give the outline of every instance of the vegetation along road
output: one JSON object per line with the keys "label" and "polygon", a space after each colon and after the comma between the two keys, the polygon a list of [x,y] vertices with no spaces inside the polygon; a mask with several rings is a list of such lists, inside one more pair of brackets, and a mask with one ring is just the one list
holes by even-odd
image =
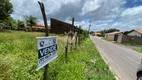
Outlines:
{"label": "vegetation along road", "polygon": [[[0,80],[42,80],[43,74],[43,68],[38,71],[36,71],[37,67],[37,42],[36,37],[43,36],[44,36],[44,33],[38,32],[33,32],[15,31],[7,31],[3,32],[0,32],[0,76]],[[109,69],[108,65],[105,64],[99,53],[92,42],[89,38],[85,38],[87,39],[81,41],[81,45],[79,46],[77,46],[77,50],[73,50],[71,53],[70,49],[68,53],[67,63],[64,62],[65,48],[66,41],[65,36],[62,35],[50,34],[50,36],[58,36],[57,41],[58,39],[58,58],[57,58],[50,63],[49,68],[48,74],[47,76],[48,80],[115,80],[114,76]]]}
{"label": "vegetation along road", "polygon": [[142,56],[141,54],[130,49],[123,47],[122,47],[119,45],[103,40],[102,39],[98,37],[90,36],[92,40],[96,45],[96,46],[101,54],[108,63],[113,71],[114,71],[120,80],[136,80],[136,73],[138,66],[140,63]]}

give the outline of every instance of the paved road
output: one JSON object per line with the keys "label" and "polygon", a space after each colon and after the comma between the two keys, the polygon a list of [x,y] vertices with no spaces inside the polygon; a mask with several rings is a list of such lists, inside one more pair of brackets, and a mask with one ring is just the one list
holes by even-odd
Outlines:
{"label": "paved road", "polygon": [[117,75],[120,80],[136,80],[136,71],[141,60],[142,56],[141,54],[130,49],[119,45],[113,43],[108,41],[102,40],[102,39],[98,37],[90,36],[90,37],[95,44],[101,55],[106,61],[109,65],[114,73]]}

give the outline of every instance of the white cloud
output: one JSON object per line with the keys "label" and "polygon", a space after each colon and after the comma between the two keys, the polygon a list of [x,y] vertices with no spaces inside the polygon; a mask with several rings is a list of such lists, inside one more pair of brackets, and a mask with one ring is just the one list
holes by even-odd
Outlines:
{"label": "white cloud", "polygon": [[135,16],[142,13],[142,6],[137,6],[139,7],[129,8],[124,11],[123,12],[121,16],[123,17],[134,16]]}
{"label": "white cloud", "polygon": [[[114,16],[120,14],[122,10],[122,6],[125,2],[125,0],[27,0],[10,0],[14,6],[14,11],[13,15],[17,18],[21,17],[23,15],[33,15],[39,17],[37,18],[41,18],[42,17],[40,11],[39,6],[37,2],[38,1],[44,2],[46,11],[48,17],[52,17],[64,19],[64,20],[70,16],[73,17],[79,18],[81,19],[77,19],[81,21],[82,18],[80,17],[89,16],[90,16],[96,19],[100,19],[100,20],[105,18],[109,19],[108,18],[116,17]],[[80,15],[83,14],[85,15]]]}
{"label": "white cloud", "polygon": [[[71,23],[71,18],[74,17],[75,17],[75,23],[77,26],[81,24],[82,28],[88,30],[89,22],[88,23],[89,18],[92,22],[91,24],[92,24],[91,30],[95,30],[95,31],[104,29],[113,28],[117,28],[125,30],[135,28],[140,28],[142,24],[142,6],[131,8],[126,9],[124,6],[124,5],[126,2],[126,0],[27,0],[10,0],[12,3],[14,7],[14,12],[12,15],[13,18],[18,19],[22,19],[24,15],[32,15],[38,18],[39,20],[39,22],[43,23],[42,18],[41,12],[37,1],[39,1],[43,2],[45,6],[45,10],[47,15],[48,23],[50,23],[49,20],[50,17],[65,21]],[[116,17],[120,17],[120,18],[116,23],[112,24],[110,24]]]}
{"label": "white cloud", "polygon": [[103,24],[99,24],[95,25],[97,24],[92,24],[90,29],[92,30],[90,31],[98,31],[106,29],[112,28],[111,25],[113,24],[105,23],[101,23]]}
{"label": "white cloud", "polygon": [[83,15],[89,13],[89,12],[93,12],[93,11],[98,9],[101,5],[99,4],[97,0],[91,0],[90,2],[88,1],[85,3],[82,9],[82,13]]}
{"label": "white cloud", "polygon": [[30,1],[24,0],[11,0],[12,3],[14,7],[14,14],[13,12],[12,17],[16,18],[14,19],[20,19],[18,18],[22,19],[23,15],[32,15],[38,17],[40,19],[42,19],[42,17],[40,9],[38,3],[38,1],[40,1],[44,3],[45,9],[48,19],[50,18],[48,17],[52,17],[61,19],[65,20],[70,15],[71,17],[75,17],[79,16],[79,14],[81,10],[80,8],[82,7],[78,6],[82,4],[79,4],[83,1],[77,0],[79,1],[71,0],[55,0],[57,1],[53,0],[28,0]]}
{"label": "white cloud", "polygon": [[120,17],[120,20],[114,24],[113,23],[112,27],[116,27],[122,30],[122,31],[136,29],[142,29],[142,6],[138,6],[138,7],[129,8],[124,11],[123,12]]}
{"label": "white cloud", "polygon": [[99,20],[110,20],[115,18],[119,15],[120,15],[123,10],[124,10],[123,5],[127,2],[124,0],[90,0],[89,2],[87,1],[82,9],[82,14],[86,14],[90,16],[92,19]]}

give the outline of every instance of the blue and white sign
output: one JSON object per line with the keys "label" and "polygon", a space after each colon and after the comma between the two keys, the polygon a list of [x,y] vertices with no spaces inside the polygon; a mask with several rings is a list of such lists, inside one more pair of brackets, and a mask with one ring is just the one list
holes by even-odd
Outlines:
{"label": "blue and white sign", "polygon": [[52,36],[50,37],[37,37],[38,47],[38,69],[36,70],[38,70],[46,65],[56,58],[57,58],[57,42],[56,37]]}

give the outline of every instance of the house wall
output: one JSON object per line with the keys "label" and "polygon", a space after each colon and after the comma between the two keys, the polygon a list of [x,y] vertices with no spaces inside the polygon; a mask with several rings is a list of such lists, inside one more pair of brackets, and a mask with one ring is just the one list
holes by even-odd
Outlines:
{"label": "house wall", "polygon": [[139,33],[135,31],[132,32],[127,34],[129,36],[135,36],[142,37],[142,35]]}
{"label": "house wall", "polygon": [[113,41],[114,39],[114,34],[106,34],[105,37],[106,39],[111,40]]}
{"label": "house wall", "polygon": [[122,42],[123,34],[119,35],[118,36],[117,42],[121,43]]}
{"label": "house wall", "polygon": [[122,37],[122,41],[120,42],[131,42],[131,40],[130,39],[134,36],[123,35]]}
{"label": "house wall", "polygon": [[138,44],[142,44],[142,37],[134,36],[122,35],[121,34],[118,38],[117,42],[121,43],[124,42],[124,43],[127,42],[137,43]]}
{"label": "house wall", "polygon": [[[105,37],[106,39],[114,41],[115,37],[118,42],[119,40],[121,43],[121,37],[123,34],[121,32],[120,34],[106,34]],[[114,36],[117,35],[119,36],[117,38]]]}

